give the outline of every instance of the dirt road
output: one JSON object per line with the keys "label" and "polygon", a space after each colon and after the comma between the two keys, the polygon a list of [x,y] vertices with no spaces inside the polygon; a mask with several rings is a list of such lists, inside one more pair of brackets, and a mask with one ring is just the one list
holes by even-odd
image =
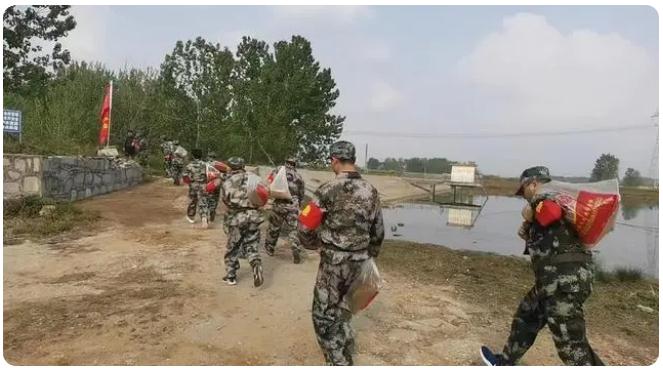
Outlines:
{"label": "dirt road", "polygon": [[[263,255],[266,281],[262,288],[254,289],[248,264],[242,259],[238,285],[231,287],[222,283],[225,236],[218,222],[205,231],[185,222],[186,190],[159,181],[80,203],[80,207],[101,212],[103,219],[96,234],[37,243],[29,242],[4,247],[4,356],[8,363],[26,365],[104,365],[127,364],[152,365],[247,365],[320,365],[324,362],[314,337],[310,313],[312,289],[318,261],[317,253],[310,252],[302,265],[293,264],[286,244],[280,243],[274,258]],[[356,364],[461,365],[480,364],[476,354],[481,342],[500,347],[507,333],[508,316],[491,316],[483,306],[463,304],[453,288],[422,284],[384,269],[383,274],[386,281],[384,290],[368,311],[354,319],[354,324],[358,337]],[[590,336],[596,348],[611,364],[650,364],[641,358],[619,353],[630,349],[611,349],[618,338]],[[550,336],[546,331],[526,357],[526,362],[537,364],[559,364]]]}

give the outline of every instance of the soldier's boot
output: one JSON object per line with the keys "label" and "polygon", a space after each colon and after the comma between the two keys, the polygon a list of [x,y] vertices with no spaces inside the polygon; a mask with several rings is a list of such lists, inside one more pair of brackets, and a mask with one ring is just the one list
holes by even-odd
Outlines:
{"label": "soldier's boot", "polygon": [[231,285],[236,285],[237,282],[235,277],[228,277],[227,275],[225,276],[224,276],[222,280],[227,283],[227,284],[233,286]]}
{"label": "soldier's boot", "polygon": [[507,366],[511,365],[503,355],[498,353],[498,354],[493,353],[489,348],[485,346],[481,346],[480,350],[480,354],[482,359],[486,365],[491,366]]}
{"label": "soldier's boot", "polygon": [[301,252],[297,250],[293,250],[293,263],[295,264],[299,264],[302,262],[301,253]]}
{"label": "soldier's boot", "polygon": [[195,219],[191,217],[187,214],[186,217],[187,221],[192,224],[195,223]]}
{"label": "soldier's boot", "polygon": [[214,222],[216,213],[216,211],[211,211],[209,215],[209,220],[210,222]]}
{"label": "soldier's boot", "polygon": [[258,287],[262,285],[264,281],[263,276],[262,267],[260,263],[257,263],[252,266],[253,267],[254,285],[256,287]]}

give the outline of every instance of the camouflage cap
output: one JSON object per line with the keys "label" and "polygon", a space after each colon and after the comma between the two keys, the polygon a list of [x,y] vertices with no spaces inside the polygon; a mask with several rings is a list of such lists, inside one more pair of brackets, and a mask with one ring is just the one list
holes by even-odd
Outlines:
{"label": "camouflage cap", "polygon": [[213,151],[208,151],[207,156],[209,158],[216,158],[217,156],[215,152]]}
{"label": "camouflage cap", "polygon": [[289,164],[296,165],[297,161],[297,159],[293,156],[289,156],[291,157],[286,158],[285,162]]}
{"label": "camouflage cap", "polygon": [[520,177],[520,185],[515,195],[519,196],[523,195],[524,189],[524,185],[532,181],[533,180],[537,180],[544,183],[551,181],[550,173],[548,168],[543,166],[535,166],[527,169],[523,171]]}
{"label": "camouflage cap", "polygon": [[355,148],[353,144],[347,141],[340,141],[333,143],[330,147],[330,158],[334,158],[346,160],[350,160],[354,161],[356,159],[356,155]]}
{"label": "camouflage cap", "polygon": [[244,159],[240,157],[233,157],[229,158],[227,162],[231,169],[235,170],[244,168],[245,164]]}

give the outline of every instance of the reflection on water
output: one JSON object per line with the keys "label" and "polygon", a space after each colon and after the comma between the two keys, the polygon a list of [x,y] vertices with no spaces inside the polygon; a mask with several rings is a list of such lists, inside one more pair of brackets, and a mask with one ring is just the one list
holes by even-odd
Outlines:
{"label": "reflection on water", "polygon": [[[522,255],[525,243],[515,234],[522,220],[520,213],[525,203],[523,199],[507,197],[490,197],[477,218],[472,218],[479,212],[475,209],[469,213],[461,209],[445,208],[429,203],[411,203],[383,209],[388,238],[398,238],[411,241],[443,245],[456,249],[465,249],[490,252],[506,255]],[[658,207],[631,203],[622,203],[615,229],[604,238],[595,249],[597,262],[608,271],[617,267],[627,267],[640,269],[652,276],[658,277]],[[465,194],[462,202],[480,205],[485,198]],[[448,198],[438,198],[438,201],[446,201]],[[468,222],[473,222],[473,226],[466,226]]]}

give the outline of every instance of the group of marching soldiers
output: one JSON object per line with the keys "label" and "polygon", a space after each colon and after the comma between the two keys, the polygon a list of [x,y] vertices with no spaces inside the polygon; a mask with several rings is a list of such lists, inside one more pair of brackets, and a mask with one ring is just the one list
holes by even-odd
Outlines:
{"label": "group of marching soldiers", "polygon": [[[330,145],[328,162],[336,177],[319,187],[304,208],[304,181],[296,169],[296,160],[291,158],[284,163],[291,200],[275,199],[272,205],[264,247],[266,253],[272,257],[282,226],[287,228],[294,263],[301,263],[302,248],[319,250],[320,262],[313,292],[312,318],[317,340],[329,365],[353,365],[354,335],[350,322],[352,317],[347,298],[349,286],[358,278],[364,265],[379,255],[384,237],[384,226],[378,190],[363,179],[355,165],[355,147],[348,141],[340,141]],[[529,202],[519,234],[526,244],[526,253],[530,254],[536,283],[522,301],[513,319],[510,335],[502,351],[497,353],[483,345],[479,353],[487,365],[515,365],[532,345],[539,331],[546,325],[550,328],[559,355],[564,363],[574,365],[603,365],[586,338],[583,304],[592,291],[593,265],[591,253],[584,248],[577,235],[563,219],[562,210],[541,191],[541,185],[551,180],[548,168],[537,166],[525,170],[521,176],[517,194]],[[221,165],[212,151],[208,153],[207,161],[203,161],[201,150],[195,148],[192,152],[193,161],[184,168],[183,176],[189,184],[189,205],[187,209],[187,220],[194,224],[197,211],[205,228],[214,220],[218,202],[222,201],[226,207],[222,226],[229,240],[224,258],[226,276],[222,279],[229,285],[236,285],[240,258],[247,258],[253,270],[254,286],[259,287],[263,282],[262,266],[258,248],[260,241],[260,224],[264,221],[258,207],[250,199],[244,160],[233,156]],[[210,193],[206,187],[208,180],[205,169],[210,166],[223,170],[220,186]],[[324,214],[314,227],[304,227],[302,217],[316,212]],[[279,171],[280,167],[272,170],[271,178]]]}

